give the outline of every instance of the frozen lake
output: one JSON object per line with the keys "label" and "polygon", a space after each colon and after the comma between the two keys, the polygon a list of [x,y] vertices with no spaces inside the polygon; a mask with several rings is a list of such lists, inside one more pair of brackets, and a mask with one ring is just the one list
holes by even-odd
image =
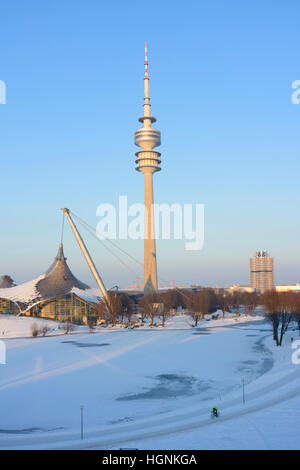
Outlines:
{"label": "frozen lake", "polygon": [[221,407],[227,403],[241,403],[243,377],[248,390],[256,390],[256,383],[268,384],[277,370],[274,366],[274,352],[272,348],[270,324],[259,318],[250,321],[229,319],[204,322],[197,328],[183,327],[181,318],[174,318],[165,329],[139,329],[135,330],[119,329],[112,330],[104,329],[97,332],[34,338],[10,338],[5,341],[7,348],[7,364],[0,366],[1,421],[0,430],[0,447],[12,439],[31,437],[30,443],[50,440],[58,433],[65,434],[77,439],[80,427],[80,406],[84,406],[84,431],[100,429],[99,435],[104,436],[106,431],[113,433],[114,427],[136,425],[156,419],[158,423],[167,422],[174,413],[194,417],[208,415],[211,407],[216,404]]}

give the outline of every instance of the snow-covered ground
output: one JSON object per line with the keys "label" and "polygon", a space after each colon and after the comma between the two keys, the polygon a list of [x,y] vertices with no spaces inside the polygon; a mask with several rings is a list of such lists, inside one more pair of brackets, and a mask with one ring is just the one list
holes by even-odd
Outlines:
{"label": "snow-covered ground", "polygon": [[59,323],[49,320],[38,318],[19,316],[0,314],[0,339],[23,337],[28,337],[32,336],[32,328],[36,326],[39,330],[45,326],[49,328],[47,335],[51,335],[55,334],[62,333],[61,329],[59,329]]}
{"label": "snow-covered ground", "polygon": [[[40,329],[46,326],[48,327],[47,336],[52,335],[64,334],[62,323],[53,320],[23,316],[23,315],[16,316],[9,314],[0,314],[0,339],[23,337],[32,337],[32,327],[34,326]],[[164,329],[183,329],[190,328],[193,323],[192,319],[182,314],[182,315],[171,316],[167,322]],[[74,329],[73,334],[84,333],[88,332],[89,330],[88,326],[84,325],[74,325]],[[143,326],[139,324],[137,315],[133,315],[132,320],[137,322],[140,329],[153,329],[153,327],[150,328],[150,321],[146,321]],[[126,326],[126,319],[124,324],[118,324],[113,327],[108,326],[104,329],[107,331],[116,331]],[[103,325],[95,328],[94,332],[103,332]],[[160,328],[161,321],[157,318],[157,325],[154,329]],[[233,318],[232,321],[236,321]]]}
{"label": "snow-covered ground", "polygon": [[[0,448],[104,448],[109,449],[127,447],[161,449],[223,449],[300,448],[298,433],[300,429],[299,391],[300,367],[292,364],[291,336],[298,340],[298,331],[289,331],[281,349],[273,345],[270,324],[258,315],[253,318],[247,318],[204,321],[196,328],[190,328],[190,319],[184,316],[175,316],[169,320],[165,329],[144,327],[133,330],[99,328],[93,333],[78,329],[75,334],[32,338],[17,334],[24,337],[4,339],[7,350],[7,365],[0,365]],[[221,417],[212,421],[208,410],[216,404],[221,409]],[[84,441],[80,440],[80,405],[84,406]],[[243,404],[242,384],[245,380],[245,404]],[[13,321],[0,317],[0,331],[4,321]],[[29,322],[33,319],[21,318],[12,320]],[[19,327],[14,326],[16,334]]]}

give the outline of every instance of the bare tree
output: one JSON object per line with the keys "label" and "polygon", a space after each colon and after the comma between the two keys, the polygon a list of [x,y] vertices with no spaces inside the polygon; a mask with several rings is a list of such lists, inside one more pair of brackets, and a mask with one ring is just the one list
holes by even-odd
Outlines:
{"label": "bare tree", "polygon": [[289,293],[281,293],[283,294],[279,294],[280,302],[281,300],[280,318],[279,323],[280,321],[280,327],[279,346],[283,345],[282,344],[283,337],[287,330],[293,318],[293,296]]}
{"label": "bare tree", "polygon": [[41,327],[40,330],[39,330],[42,336],[46,336],[46,335],[50,330],[49,326],[47,325],[45,325]]}
{"label": "bare tree", "polygon": [[159,310],[159,318],[160,316],[162,322],[160,326],[164,327],[166,322],[170,315],[170,311],[174,306],[174,298],[172,294],[169,293],[173,291],[166,291],[168,292],[159,295],[158,297],[158,301],[160,305]]}
{"label": "bare tree", "polygon": [[89,332],[91,332],[95,329],[96,323],[96,322],[93,318],[89,317],[88,316],[87,323],[89,330]]}
{"label": "bare tree", "polygon": [[154,322],[155,318],[159,315],[160,304],[158,295],[156,293],[152,293],[145,296],[140,299],[139,303],[139,307],[140,311],[144,312],[145,316],[150,318],[151,320],[150,326],[154,326]]}
{"label": "bare tree", "polygon": [[148,315],[148,310],[145,305],[145,302],[142,296],[142,298],[139,299],[138,304],[138,311],[142,325],[145,321]]}
{"label": "bare tree", "polygon": [[182,290],[176,288],[174,289],[170,289],[165,292],[165,293],[159,295],[163,295],[164,302],[170,306],[170,308],[172,308],[176,309],[179,307],[186,307],[186,300],[190,293],[187,294],[186,290],[182,289]]}
{"label": "bare tree", "polygon": [[237,316],[238,318],[240,315],[240,308],[242,301],[241,296],[241,292],[240,294],[239,290],[238,290],[233,293],[233,300],[232,304],[234,309],[235,309],[235,313]]}
{"label": "bare tree", "polygon": [[243,298],[244,310],[245,314],[248,315],[253,316],[255,310],[258,304],[258,296],[256,292],[246,292],[243,294]]}
{"label": "bare tree", "polygon": [[131,318],[134,312],[134,302],[132,298],[128,295],[123,293],[120,294],[120,299],[122,307],[122,314],[121,312],[123,322],[124,316],[127,318],[127,325],[130,325],[131,321]]}
{"label": "bare tree", "polygon": [[201,289],[196,293],[191,295],[187,301],[187,303],[189,314],[194,320],[194,327],[198,326],[198,322],[203,319],[204,315],[208,313],[211,305],[211,300],[209,292],[205,289]]}
{"label": "bare tree", "polygon": [[277,346],[281,346],[284,335],[288,329],[293,317],[292,310],[293,312],[293,303],[292,298],[284,293],[279,293],[274,290],[267,292],[262,296],[262,301],[264,305],[267,316],[267,318],[271,321],[273,329],[273,338],[275,341]]}
{"label": "bare tree", "polygon": [[31,333],[32,337],[37,337],[39,333],[39,329],[37,324],[35,323],[34,322],[31,326]]}
{"label": "bare tree", "polygon": [[292,293],[292,298],[291,296],[292,302],[292,308],[293,320],[297,322],[299,334],[300,336],[300,293]]}
{"label": "bare tree", "polygon": [[203,319],[204,315],[208,314],[211,306],[211,297],[209,291],[206,289],[200,289],[195,295],[195,305],[196,309],[200,312],[201,319]]}
{"label": "bare tree", "polygon": [[262,302],[264,306],[266,314],[267,319],[272,322],[273,334],[273,338],[277,346],[279,343],[278,337],[279,317],[280,303],[279,299],[278,294],[275,290],[267,292],[266,293],[262,295]]}
{"label": "bare tree", "polygon": [[222,317],[224,320],[226,313],[231,311],[231,309],[233,301],[232,294],[224,291],[217,294],[217,299],[218,305],[222,312]]}
{"label": "bare tree", "polygon": [[122,313],[123,309],[122,304],[119,293],[113,291],[109,291],[108,294],[111,307],[111,309],[108,309],[107,305],[104,299],[100,300],[97,306],[97,311],[98,315],[103,317],[107,319],[112,326],[116,326],[115,325],[119,319],[119,317]]}
{"label": "bare tree", "polygon": [[74,324],[70,321],[68,321],[63,324],[64,333],[67,334],[75,330],[76,329]]}
{"label": "bare tree", "polygon": [[189,307],[188,306],[189,300],[192,294],[192,291],[189,289],[176,289],[176,294],[174,294],[175,300],[174,307],[176,308],[181,307],[185,309]]}
{"label": "bare tree", "polygon": [[161,325],[163,328],[165,325],[167,320],[170,316],[170,308],[167,304],[161,303],[162,307],[160,311],[160,317],[162,322]]}

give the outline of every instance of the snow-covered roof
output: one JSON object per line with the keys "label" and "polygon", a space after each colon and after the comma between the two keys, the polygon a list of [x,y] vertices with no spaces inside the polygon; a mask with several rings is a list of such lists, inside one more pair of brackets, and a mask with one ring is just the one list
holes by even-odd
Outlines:
{"label": "snow-covered roof", "polygon": [[72,273],[66,262],[62,243],[60,245],[58,253],[49,269],[44,274],[33,280],[14,287],[6,288],[0,290],[0,298],[8,299],[16,303],[19,307],[21,312],[27,311],[34,305],[42,301],[72,293],[85,300],[92,303],[98,303],[100,296],[100,292],[96,289],[92,289],[87,285],[77,279]]}
{"label": "snow-covered roof", "polygon": [[75,287],[70,291],[73,293],[84,300],[91,303],[98,303],[99,300],[102,299],[102,296],[99,289],[97,288],[91,288],[84,290],[84,291]]}
{"label": "snow-covered roof", "polygon": [[21,310],[27,310],[26,305],[32,305],[36,303],[40,300],[40,295],[36,287],[39,281],[45,277],[45,273],[37,278],[30,281],[14,287],[7,288],[1,289],[0,293],[0,297],[6,299],[10,300],[18,304]]}

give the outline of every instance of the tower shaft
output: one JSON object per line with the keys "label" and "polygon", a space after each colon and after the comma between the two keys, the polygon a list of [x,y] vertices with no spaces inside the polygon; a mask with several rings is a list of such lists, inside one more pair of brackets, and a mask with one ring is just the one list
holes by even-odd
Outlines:
{"label": "tower shaft", "polygon": [[154,293],[158,288],[157,277],[156,249],[154,223],[154,213],[153,206],[154,202],[153,193],[153,173],[160,171],[160,153],[152,149],[159,146],[161,142],[160,137],[160,131],[151,127],[151,124],[156,121],[155,117],[151,116],[150,104],[149,85],[147,49],[147,44],[145,44],[145,65],[144,88],[144,115],[138,119],[144,125],[135,132],[135,144],[143,149],[140,151],[136,152],[136,170],[144,173],[145,209],[145,228],[144,251],[144,294]]}
{"label": "tower shaft", "polygon": [[158,287],[157,280],[156,246],[154,220],[153,206],[154,202],[153,191],[153,173],[151,172],[144,173],[145,207],[145,228],[144,251],[144,288],[145,292],[150,292],[154,290],[156,291]]}

